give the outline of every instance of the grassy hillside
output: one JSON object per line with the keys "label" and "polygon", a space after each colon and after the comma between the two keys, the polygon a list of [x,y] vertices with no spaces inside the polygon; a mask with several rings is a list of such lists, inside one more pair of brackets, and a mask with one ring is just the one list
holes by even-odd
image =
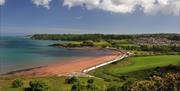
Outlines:
{"label": "grassy hillside", "polygon": [[90,72],[90,74],[107,79],[113,79],[118,78],[124,75],[126,75],[130,77],[135,77],[140,78],[144,77],[150,73],[147,72],[153,69],[151,68],[155,68],[159,66],[159,67],[166,66],[172,64],[180,64],[180,56],[178,55],[165,55],[161,56],[154,56],[140,57],[136,57],[128,58],[118,62],[114,63],[111,64],[100,68],[95,70],[96,71]]}

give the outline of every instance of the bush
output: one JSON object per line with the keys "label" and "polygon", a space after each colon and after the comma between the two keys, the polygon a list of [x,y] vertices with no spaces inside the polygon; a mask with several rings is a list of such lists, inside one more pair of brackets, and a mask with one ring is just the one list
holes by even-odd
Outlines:
{"label": "bush", "polygon": [[84,86],[79,83],[72,85],[71,91],[84,91]]}
{"label": "bush", "polygon": [[41,80],[33,80],[35,81],[31,81],[29,82],[30,88],[32,91],[47,91],[49,88],[48,84],[45,82]]}
{"label": "bush", "polygon": [[131,87],[131,91],[156,91],[155,83],[153,81],[147,80],[143,80],[141,81],[137,81],[133,83]]}
{"label": "bush", "polygon": [[80,82],[78,81],[80,80],[76,77],[72,77],[65,79],[65,83],[72,84]]}
{"label": "bush", "polygon": [[14,88],[18,88],[23,86],[23,84],[22,80],[18,79],[14,80],[12,83],[12,87]]}
{"label": "bush", "polygon": [[92,84],[94,83],[94,79],[89,79],[87,82],[87,83]]}
{"label": "bush", "polygon": [[[122,86],[122,91],[179,91],[180,88],[179,83],[180,77],[180,73],[168,73],[164,76],[158,76],[154,75],[153,77],[150,77],[150,80],[139,80],[141,81],[130,82],[126,83]],[[117,90],[117,88],[113,87],[107,89],[110,89],[106,91],[121,91],[121,90]]]}
{"label": "bush", "polygon": [[97,89],[98,89],[96,85],[92,84],[89,84],[85,87],[88,89],[90,89],[90,91],[97,91]]}

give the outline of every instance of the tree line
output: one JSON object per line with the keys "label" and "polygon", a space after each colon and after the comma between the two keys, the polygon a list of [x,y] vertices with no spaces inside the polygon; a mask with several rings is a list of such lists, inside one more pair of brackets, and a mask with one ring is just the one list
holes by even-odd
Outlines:
{"label": "tree line", "polygon": [[180,34],[137,34],[129,35],[131,34],[127,35],[129,34],[125,35],[113,34],[36,34],[31,37],[33,39],[48,40],[55,40],[70,41],[77,41],[92,40],[96,41],[97,40],[101,40],[116,39],[132,39],[142,37],[155,37],[166,38],[172,40],[180,40]]}
{"label": "tree line", "polygon": [[109,39],[131,39],[134,37],[130,35],[111,35],[97,34],[37,34],[35,35],[34,35],[30,38],[34,39],[47,40],[55,40],[70,41],[79,41],[90,40],[97,41],[95,40],[100,40],[104,39],[102,40]]}

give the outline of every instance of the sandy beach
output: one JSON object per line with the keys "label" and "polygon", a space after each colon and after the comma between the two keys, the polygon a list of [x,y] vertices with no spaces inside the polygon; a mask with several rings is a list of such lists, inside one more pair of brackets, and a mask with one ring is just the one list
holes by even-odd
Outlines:
{"label": "sandy beach", "polygon": [[111,54],[102,56],[90,57],[84,57],[75,59],[62,62],[58,63],[45,66],[35,68],[27,69],[22,70],[9,73],[4,75],[5,76],[58,76],[62,75],[60,76],[68,75],[75,72],[77,73],[81,73],[83,70],[96,65],[104,63],[111,60],[115,59],[120,56],[122,55],[122,53],[117,51],[113,51]]}

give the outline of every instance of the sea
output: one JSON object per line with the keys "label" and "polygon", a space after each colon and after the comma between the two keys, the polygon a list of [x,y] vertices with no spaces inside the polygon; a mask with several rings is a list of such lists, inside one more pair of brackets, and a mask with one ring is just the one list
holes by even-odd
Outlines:
{"label": "sea", "polygon": [[107,50],[80,50],[74,49],[60,48],[49,46],[50,45],[56,43],[64,43],[68,41],[61,41],[43,40],[34,40],[27,37],[21,36],[16,36],[12,37],[6,36],[1,36],[0,39],[0,74],[2,74],[14,71],[31,68],[48,65],[49,64],[57,63],[61,62],[75,59],[83,57],[99,56],[104,55],[111,53],[111,51]]}

